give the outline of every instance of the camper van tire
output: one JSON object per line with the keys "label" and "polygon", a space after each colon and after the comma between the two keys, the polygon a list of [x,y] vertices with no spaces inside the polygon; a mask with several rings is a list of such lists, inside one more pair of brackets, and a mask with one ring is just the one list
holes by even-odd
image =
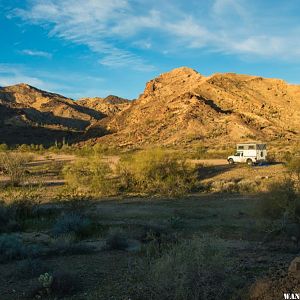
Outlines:
{"label": "camper van tire", "polygon": [[250,166],[254,165],[253,164],[253,161],[251,159],[247,159],[246,163]]}
{"label": "camper van tire", "polygon": [[232,165],[234,164],[234,162],[232,158],[231,157],[228,161],[229,164]]}

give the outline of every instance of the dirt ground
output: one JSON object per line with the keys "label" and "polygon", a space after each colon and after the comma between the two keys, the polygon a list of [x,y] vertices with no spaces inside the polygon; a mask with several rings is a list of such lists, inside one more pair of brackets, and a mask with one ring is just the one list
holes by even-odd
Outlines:
{"label": "dirt ground", "polygon": [[[102,201],[94,203],[88,208],[103,228],[111,227],[122,228],[130,235],[133,240],[139,243],[139,231],[145,227],[161,228],[166,231],[170,230],[170,219],[174,216],[180,216],[182,223],[181,229],[174,230],[179,234],[188,237],[198,233],[216,235],[226,241],[232,257],[238,260],[249,287],[258,278],[274,269],[282,268],[286,269],[298,250],[291,244],[284,245],[271,241],[267,243],[263,242],[264,235],[255,217],[255,205],[260,199],[254,196],[228,195],[199,195],[186,197],[181,199],[130,199]],[[59,254],[41,257],[42,262],[48,272],[55,271],[67,271],[77,276],[80,288],[75,296],[66,297],[63,299],[129,299],[129,295],[126,295],[126,273],[132,261],[139,256],[139,251],[126,251],[113,250],[109,251],[97,246],[92,252],[76,254]],[[29,279],[20,279],[17,273],[20,260],[7,263],[0,264],[0,276],[1,299],[26,299],[38,284],[36,277]],[[105,238],[105,232],[84,240],[80,243],[88,245],[102,244]],[[49,228],[38,233],[44,235],[44,244],[51,240]],[[35,228],[28,228],[27,233],[37,233]],[[31,243],[37,243],[38,239],[33,236]],[[27,243],[31,242],[27,234]]]}
{"label": "dirt ground", "polygon": [[[95,200],[84,203],[65,204],[61,202],[49,201],[65,183],[60,171],[64,165],[77,159],[74,155],[56,155],[37,156],[27,167],[32,179],[25,187],[37,182],[41,183],[44,189],[41,208],[45,210],[54,210],[54,215],[44,216],[27,220],[23,231],[17,234],[27,245],[37,245],[46,251],[38,254],[38,272],[32,276],[28,276],[22,267],[23,259],[0,263],[0,299],[34,299],[38,284],[38,276],[47,272],[51,273],[66,271],[77,278],[78,289],[71,295],[66,295],[61,299],[133,299],[127,287],[127,275],[134,261],[140,258],[143,245],[142,234],[145,228],[159,229],[169,235],[176,233],[183,239],[191,238],[195,235],[209,235],[224,239],[231,257],[237,260],[244,284],[241,299],[247,299],[247,291],[256,280],[276,270],[287,270],[290,262],[299,252],[299,247],[292,241],[266,240],[267,232],[263,225],[265,221],[257,217],[257,207],[260,201],[260,195],[256,193],[225,193],[221,190],[216,193],[196,193],[179,198],[147,197],[119,197]],[[283,164],[275,164],[263,166],[228,165],[225,160],[196,160],[192,162],[202,166],[199,170],[200,180],[208,186],[216,182],[249,182],[259,181],[267,183],[284,178],[287,174]],[[57,251],[49,255],[49,250],[56,241],[51,231],[56,217],[71,208],[86,213],[98,226],[91,236],[83,238],[79,243],[85,249],[75,253]],[[126,232],[129,242],[128,248],[124,250],[108,250],[105,246],[109,230],[118,228]],[[115,164],[119,158],[114,156],[106,158],[111,164]],[[179,226],[174,228],[174,220],[180,220]],[[6,178],[2,177],[0,181],[5,184]]]}

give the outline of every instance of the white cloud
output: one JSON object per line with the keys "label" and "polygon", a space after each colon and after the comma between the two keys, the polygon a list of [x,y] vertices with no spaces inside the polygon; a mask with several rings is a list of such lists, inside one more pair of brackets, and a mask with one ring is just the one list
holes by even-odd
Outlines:
{"label": "white cloud", "polygon": [[52,58],[52,54],[44,51],[40,51],[27,49],[25,49],[21,51],[21,53],[26,55],[33,56],[48,58]]}
{"label": "white cloud", "polygon": [[149,71],[154,69],[153,65],[144,58],[136,54],[134,47],[162,52],[167,49],[179,52],[187,48],[203,48],[228,54],[249,55],[256,57],[273,57],[287,59],[299,58],[300,54],[299,28],[288,32],[284,30],[278,32],[273,27],[275,17],[266,15],[261,11],[257,11],[245,0],[212,0],[207,3],[207,11],[202,11],[202,1],[195,1],[199,9],[191,9],[192,6],[181,0],[167,0],[163,2],[156,1],[110,0],[31,0],[27,8],[14,10],[13,15],[20,17],[25,21],[43,26],[48,30],[50,36],[55,36],[74,43],[87,46],[91,50],[99,55],[99,63],[106,66],[115,67],[130,67],[136,70]]}
{"label": "white cloud", "polygon": [[21,83],[25,83],[30,85],[41,89],[50,91],[61,90],[66,87],[60,84],[59,84],[54,81],[55,80],[51,81],[47,78],[42,77],[44,76],[39,76],[35,71],[31,69],[27,69],[27,68],[21,65],[13,64],[0,64],[0,86],[6,86],[13,85]]}
{"label": "white cloud", "polygon": [[135,69],[151,70],[154,68],[143,60],[130,52],[115,46],[114,43],[109,41],[112,37],[122,37],[134,34],[142,27],[151,27],[155,26],[158,17],[155,11],[150,11],[148,15],[142,16],[134,16],[128,21],[128,14],[130,14],[130,7],[128,1],[124,0],[103,0],[99,1],[91,0],[48,0],[44,1],[38,0],[34,0],[30,8],[26,10],[22,9],[15,9],[14,14],[32,23],[50,26],[50,35],[68,40],[78,44],[82,44],[87,46],[93,51],[104,55],[104,57],[98,61],[104,65],[116,67],[128,65]]}

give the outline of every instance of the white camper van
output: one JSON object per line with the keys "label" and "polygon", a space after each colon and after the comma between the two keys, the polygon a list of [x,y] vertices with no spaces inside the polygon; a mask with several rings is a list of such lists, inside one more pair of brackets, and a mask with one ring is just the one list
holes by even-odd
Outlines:
{"label": "white camper van", "polygon": [[266,144],[250,143],[240,143],[242,144],[237,144],[237,152],[233,155],[228,157],[227,160],[229,164],[240,163],[246,163],[249,165],[251,165],[266,161],[267,155],[267,153]]}

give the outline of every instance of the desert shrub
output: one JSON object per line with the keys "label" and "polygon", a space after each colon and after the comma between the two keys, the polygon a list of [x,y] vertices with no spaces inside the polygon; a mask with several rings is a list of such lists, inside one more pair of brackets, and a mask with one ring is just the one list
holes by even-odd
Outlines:
{"label": "desert shrub", "polygon": [[185,224],[183,219],[179,216],[175,215],[173,216],[172,216],[168,219],[168,223],[171,228],[175,229],[179,229],[183,228]]}
{"label": "desert shrub", "polygon": [[220,180],[211,182],[208,187],[210,191],[217,193],[243,193],[241,194],[247,193],[245,194],[257,192],[262,187],[260,182],[246,179],[241,180],[237,179],[226,181],[228,180]]}
{"label": "desert shrub", "polygon": [[180,159],[172,154],[159,149],[152,149],[139,152],[128,157],[119,163],[118,171],[121,184],[121,188],[136,192],[153,193],[171,195],[179,195],[190,191],[195,188],[197,177],[196,171],[189,165],[185,159]]}
{"label": "desert shrub", "polygon": [[287,167],[290,173],[291,172],[296,177],[299,183],[300,183],[300,156],[293,156],[287,163]]}
{"label": "desert shrub", "polygon": [[134,281],[137,286],[134,293],[141,293],[138,295],[133,295],[134,299],[140,299],[139,297],[146,299],[176,299],[180,300],[189,299],[228,299],[235,287],[232,272],[232,264],[225,255],[227,250],[222,240],[203,238],[194,238],[194,239],[180,243],[159,257],[149,261],[140,263],[134,271]]}
{"label": "desert shrub", "polygon": [[112,172],[108,164],[104,162],[100,156],[94,156],[92,157],[79,159],[64,168],[63,171],[64,177],[71,188],[98,193],[102,195],[108,195],[113,194],[116,192],[112,181],[110,177]]}
{"label": "desert shrub", "polygon": [[63,255],[77,255],[91,253],[95,250],[93,247],[84,243],[78,242],[76,239],[76,235],[72,233],[71,234],[67,234],[61,235],[56,237],[51,240],[50,247],[47,252],[48,257],[49,256],[54,255],[52,256]]}
{"label": "desert shrub", "polygon": [[212,192],[221,193],[230,193],[237,192],[238,190],[237,183],[233,181],[229,181],[219,180],[220,181],[215,181],[211,183],[210,188],[210,189]]}
{"label": "desert shrub", "polygon": [[29,146],[31,145],[23,144],[19,146],[18,147],[16,150],[22,152],[29,152],[33,149]]}
{"label": "desert shrub", "polygon": [[125,250],[128,246],[128,241],[125,233],[122,229],[118,228],[111,228],[106,239],[106,246],[108,250]]}
{"label": "desert shrub", "polygon": [[237,183],[237,188],[240,193],[251,193],[255,192],[260,188],[260,184],[258,180],[258,182],[246,179],[245,179],[238,182]]}
{"label": "desert shrub", "polygon": [[119,150],[116,148],[114,148],[104,144],[96,143],[92,148],[95,155],[115,155],[119,153]]}
{"label": "desert shrub", "polygon": [[90,220],[86,217],[82,215],[75,213],[69,213],[71,214],[66,214],[59,217],[56,221],[52,229],[52,232],[54,236],[59,236],[69,234],[73,234],[77,236],[78,237],[84,237],[88,235],[91,229],[92,224]]}
{"label": "desert shrub", "polygon": [[15,186],[22,184],[26,176],[26,163],[30,162],[33,158],[31,155],[16,153],[3,153],[1,154],[0,155],[0,168],[4,173],[8,175],[10,179],[10,183]]}
{"label": "desert shrub", "polygon": [[291,179],[287,179],[281,182],[275,182],[270,184],[267,192],[263,195],[261,200],[259,203],[259,212],[261,216],[271,219],[288,218],[295,219],[298,213],[298,209],[300,213],[299,204],[299,197],[295,190],[294,183]]}
{"label": "desert shrub", "polygon": [[24,245],[20,238],[15,235],[2,234],[0,237],[0,262],[3,262],[16,259],[20,259],[28,257],[34,257],[38,255],[41,250],[37,245]]}
{"label": "desert shrub", "polygon": [[4,152],[9,150],[9,147],[5,144],[0,144],[0,152]]}

